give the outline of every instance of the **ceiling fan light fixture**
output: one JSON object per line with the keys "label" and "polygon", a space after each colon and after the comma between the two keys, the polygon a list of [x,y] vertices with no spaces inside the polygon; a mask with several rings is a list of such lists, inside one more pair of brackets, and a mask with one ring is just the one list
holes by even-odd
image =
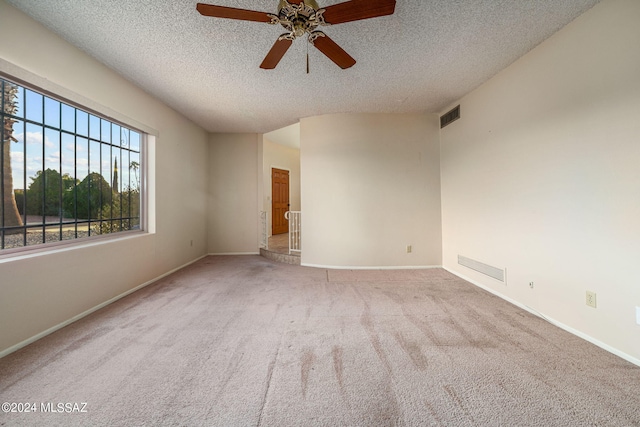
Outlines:
{"label": "ceiling fan light fixture", "polygon": [[298,4],[290,3],[286,0],[280,0],[278,8],[278,15],[270,15],[272,24],[280,24],[290,33],[287,39],[294,39],[302,36],[306,34],[311,34],[319,25],[328,25],[324,20],[323,14],[325,9],[320,9],[315,0],[306,0],[302,1]]}

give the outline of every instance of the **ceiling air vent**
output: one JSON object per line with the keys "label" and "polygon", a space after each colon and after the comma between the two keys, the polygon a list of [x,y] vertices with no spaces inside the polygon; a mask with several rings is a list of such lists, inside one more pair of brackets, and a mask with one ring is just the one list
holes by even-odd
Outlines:
{"label": "ceiling air vent", "polygon": [[440,127],[443,128],[451,123],[456,120],[460,118],[460,105],[459,105],[454,108],[440,117]]}

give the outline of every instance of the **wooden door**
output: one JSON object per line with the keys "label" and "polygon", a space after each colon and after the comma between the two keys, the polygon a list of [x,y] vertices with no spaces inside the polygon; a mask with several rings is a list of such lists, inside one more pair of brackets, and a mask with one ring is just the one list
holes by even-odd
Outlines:
{"label": "wooden door", "polygon": [[284,216],[289,209],[289,171],[272,168],[272,235],[287,233],[288,231],[288,222]]}

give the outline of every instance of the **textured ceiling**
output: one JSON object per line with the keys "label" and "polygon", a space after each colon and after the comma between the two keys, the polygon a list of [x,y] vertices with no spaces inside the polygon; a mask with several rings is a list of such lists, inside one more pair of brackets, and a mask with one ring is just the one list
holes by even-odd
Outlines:
{"label": "textured ceiling", "polygon": [[[306,39],[297,39],[275,70],[263,70],[258,66],[284,28],[262,23],[203,17],[196,10],[196,0],[7,0],[12,4],[80,48],[211,132],[268,132],[293,124],[303,117],[342,112],[438,112],[494,75],[595,4],[599,0],[398,0],[394,15],[324,27],[324,31],[358,62],[351,69],[341,70],[313,46],[309,46],[311,73],[306,75]],[[278,0],[213,0],[211,4],[276,13]],[[340,3],[344,0],[318,0],[320,7]]]}

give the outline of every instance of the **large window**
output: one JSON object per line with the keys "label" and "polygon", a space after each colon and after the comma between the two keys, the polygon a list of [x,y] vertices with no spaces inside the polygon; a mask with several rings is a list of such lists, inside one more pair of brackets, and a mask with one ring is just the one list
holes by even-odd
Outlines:
{"label": "large window", "polygon": [[5,79],[0,79],[0,138],[2,149],[0,156],[2,171],[0,178],[0,255],[6,250],[139,229],[141,225],[141,149],[144,137],[142,133]]}

